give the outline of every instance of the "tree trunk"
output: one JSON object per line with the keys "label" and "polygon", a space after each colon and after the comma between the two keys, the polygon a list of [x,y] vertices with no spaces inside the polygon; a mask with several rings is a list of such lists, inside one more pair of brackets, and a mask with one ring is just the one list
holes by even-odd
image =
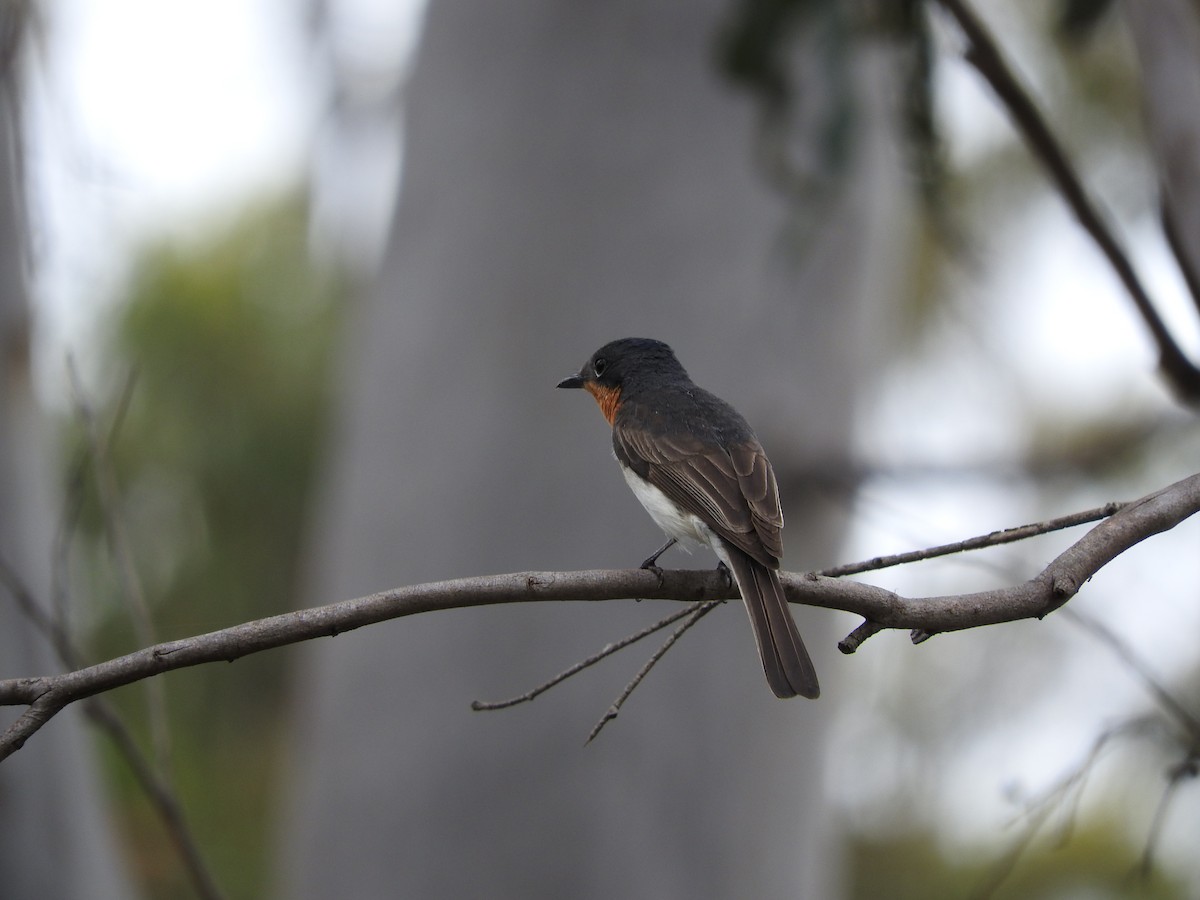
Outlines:
{"label": "tree trunk", "polygon": [[[876,48],[859,61],[861,133],[850,176],[818,239],[798,263],[779,250],[790,209],[752,170],[755,106],[725,83],[713,65],[713,44],[725,3],[640,0],[584,5],[538,0],[493,4],[435,0],[429,11],[407,110],[404,184],[386,259],[347,336],[341,413],[312,558],[311,603],[350,597],[391,585],[494,571],[635,566],[663,540],[620,479],[604,422],[588,398],[553,386],[609,338],[640,334],[671,342],[694,379],[742,409],[782,473],[848,453],[855,397],[870,372],[886,284],[896,278],[900,172],[882,98],[889,79],[886,51]],[[677,644],[593,745],[582,746],[586,734],[662,637],[655,637],[517,709],[475,714],[467,703],[518,693],[674,607],[632,603],[511,607],[408,619],[303,649],[295,766],[281,861],[283,896],[836,897],[837,854],[821,798],[822,733],[841,692],[828,614],[797,613],[826,688],[820,702],[777,701],[766,686],[740,604],[718,610]],[[831,561],[840,532],[819,492],[784,483],[786,566],[797,568]],[[660,565],[711,566],[716,560],[672,551]]]}

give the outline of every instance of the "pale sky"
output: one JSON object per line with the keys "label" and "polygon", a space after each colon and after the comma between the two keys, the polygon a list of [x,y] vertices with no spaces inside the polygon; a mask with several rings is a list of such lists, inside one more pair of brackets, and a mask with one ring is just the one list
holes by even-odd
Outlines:
{"label": "pale sky", "polygon": [[[136,244],[162,235],[198,233],[236,212],[247,199],[291,186],[318,172],[318,201],[330,167],[321,168],[322,120],[328,110],[324,65],[345,65],[363,83],[391,79],[415,36],[415,0],[337,0],[328,5],[330,20],[320,48],[310,39],[302,4],[292,0],[53,0],[39,6],[45,26],[31,65],[35,101],[29,111],[29,163],[33,187],[31,196],[43,356],[61,357],[63,341],[80,353],[93,317],[110,301]],[[360,227],[380,231],[388,210],[370,207],[394,173],[394,161],[366,158],[342,173],[335,192],[355,213],[326,200],[329,214],[341,220],[357,217]],[[375,156],[394,156],[396,150],[384,142]],[[373,191],[359,182],[373,180]]]}

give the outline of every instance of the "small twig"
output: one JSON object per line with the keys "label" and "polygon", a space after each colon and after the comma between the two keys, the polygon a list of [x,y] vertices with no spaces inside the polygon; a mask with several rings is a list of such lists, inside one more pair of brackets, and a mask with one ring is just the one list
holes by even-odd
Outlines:
{"label": "small twig", "polygon": [[48,615],[37,601],[32,592],[11,565],[0,557],[0,584],[5,588],[23,616],[31,622],[50,642],[60,660],[66,666],[74,669],[82,665],[78,655],[71,644],[62,625],[54,616]]}
{"label": "small twig", "polygon": [[507,708],[531,701],[542,693],[574,675],[628,646],[691,614],[702,603],[698,602],[690,605],[646,627],[640,631],[608,644],[597,653],[575,664],[547,681],[520,695],[500,701],[472,701],[471,709],[477,711],[489,711]]}
{"label": "small twig", "polygon": [[1180,397],[1194,403],[1200,400],[1200,370],[1188,359],[1159,314],[1131,260],[1095,202],[1090,197],[1067,154],[1027,91],[1015,76],[989,32],[965,0],[938,0],[957,22],[968,42],[965,57],[988,83],[1006,109],[1034,155],[1041,163],[1073,213],[1107,259],[1134,303],[1158,348],[1161,368]]}
{"label": "small twig", "polygon": [[[1104,752],[1120,737],[1140,737],[1148,739],[1163,731],[1165,724],[1161,718],[1147,715],[1133,718],[1106,730],[1097,736],[1084,760],[1038,798],[1029,804],[1023,814],[1029,823],[1009,849],[998,861],[985,881],[972,896],[978,900],[992,897],[1014,871],[1020,859],[1049,820],[1051,815],[1065,806],[1063,832],[1058,841],[1063,846],[1070,837],[1087,780]],[[1143,877],[1148,876],[1153,862],[1153,855],[1169,803],[1182,780],[1197,776],[1200,759],[1193,746],[1187,753],[1184,760],[1170,771],[1167,785],[1160,800],[1150,827],[1138,870]]]}
{"label": "small twig", "polygon": [[1157,678],[1143,659],[1139,656],[1111,629],[1079,610],[1064,610],[1070,619],[1108,646],[1129,670],[1139,678],[1165,712],[1185,731],[1193,744],[1200,747],[1200,722]]}
{"label": "small twig", "polygon": [[838,643],[838,650],[847,655],[855,653],[865,641],[881,631],[886,630],[886,627],[870,620],[866,620]]}
{"label": "small twig", "polygon": [[1114,514],[1126,504],[1119,502],[1111,502],[1101,507],[1036,523],[1000,530],[943,545],[886,556],[879,556],[866,560],[817,571],[816,575],[828,577],[842,577],[926,560],[948,555],[1016,542],[1040,535],[1104,519]]}
{"label": "small twig", "polygon": [[[106,437],[102,437],[98,422],[89,402],[73,358],[68,357],[68,373],[77,413],[83,423],[106,534],[124,599],[140,643],[144,645],[158,643],[150,611],[134,559],[132,545],[121,510],[121,495],[109,451],[127,412],[136,375],[131,371],[123,383],[115,415]],[[146,698],[151,737],[157,768],[169,779],[171,769],[170,731],[166,711],[165,689],[161,682],[155,681],[147,685]]]}
{"label": "small twig", "polygon": [[666,640],[638,671],[590,732],[585,742],[585,746],[591,742],[609,721],[615,719],[624,703],[656,664],[669,650],[680,637],[710,611],[720,605],[724,601],[716,600],[693,605],[687,618]]}
{"label": "small twig", "polygon": [[84,712],[93,723],[108,735],[129,768],[139,786],[149,799],[163,823],[166,832],[181,858],[197,893],[203,900],[221,900],[224,896],[206,862],[173,786],[157,772],[137,745],[133,736],[113,706],[100,697],[93,697],[83,703]]}
{"label": "small twig", "polygon": [[56,627],[65,635],[70,634],[68,597],[69,561],[71,543],[83,508],[85,493],[84,489],[86,473],[90,465],[87,452],[80,452],[68,467],[68,473],[65,484],[63,508],[52,551],[51,590],[51,601],[52,617]]}
{"label": "small twig", "polygon": [[133,378],[132,372],[123,385],[116,416],[106,438],[101,436],[98,422],[89,402],[73,360],[68,359],[68,369],[76,411],[84,425],[92,467],[104,519],[106,533],[114,559],[123,594],[132,612],[131,619],[142,643],[152,643],[157,640],[150,611],[133,558],[132,546],[124,520],[120,513],[120,492],[110,458],[111,440],[115,437],[116,428],[123,419]]}
{"label": "small twig", "polygon": [[[1142,731],[1152,722],[1148,719],[1139,718],[1105,730],[1096,739],[1084,760],[1039,798],[1028,805],[1023,814],[1028,821],[1028,825],[995,864],[986,878],[971,895],[974,900],[985,900],[992,897],[1011,875],[1039,832],[1065,799],[1072,799],[1072,805],[1076,806],[1087,779],[1102,754],[1115,738],[1124,734]],[[1071,813],[1066,824],[1070,826]]]}

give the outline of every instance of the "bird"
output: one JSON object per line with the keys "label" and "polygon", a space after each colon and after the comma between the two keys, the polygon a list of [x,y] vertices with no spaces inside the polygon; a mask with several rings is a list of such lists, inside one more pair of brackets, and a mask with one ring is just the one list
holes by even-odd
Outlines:
{"label": "bird", "polygon": [[628,486],[669,540],[641,566],[658,572],[657,558],[674,544],[709,546],[737,583],[748,615],[767,682],[777,698],[820,696],[816,672],[790,612],[779,576],[783,519],[774,471],[750,424],[730,405],[694,383],[667,343],[649,338],[624,338],[607,343],[590,356],[578,372],[558,382],[557,388],[584,390],[591,394],[611,427],[613,452]]}

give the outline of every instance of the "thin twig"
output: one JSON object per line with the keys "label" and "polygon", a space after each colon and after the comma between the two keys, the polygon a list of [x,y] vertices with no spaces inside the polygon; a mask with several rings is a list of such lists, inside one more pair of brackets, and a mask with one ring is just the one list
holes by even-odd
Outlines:
{"label": "thin twig", "polygon": [[600,732],[607,723],[616,718],[622,706],[658,662],[669,650],[680,637],[710,611],[720,605],[723,601],[716,600],[694,605],[690,608],[690,613],[684,622],[676,628],[668,638],[637,672],[633,678],[593,728],[585,741],[585,745],[590,743]]}
{"label": "thin twig", "polygon": [[100,697],[93,697],[83,703],[84,712],[93,723],[108,735],[127,765],[135,780],[157,811],[168,836],[182,859],[197,894],[204,900],[221,900],[224,896],[203,856],[173,785],[157,772],[137,745],[133,736],[113,706]]}
{"label": "thin twig", "polygon": [[[1039,798],[1028,805],[1021,815],[1029,822],[1012,844],[991,869],[990,873],[971,895],[974,900],[985,900],[992,897],[1011,875],[1019,862],[1050,817],[1068,799],[1076,807],[1086,781],[1102,754],[1118,736],[1145,730],[1152,720],[1140,718],[1117,725],[1104,731],[1097,737],[1084,760]],[[1069,829],[1074,812],[1067,814],[1065,826]]]}
{"label": "thin twig", "polygon": [[1180,397],[1192,403],[1200,401],[1200,371],[1187,357],[1158,313],[1130,258],[1099,208],[1089,195],[1064,149],[1029,94],[1016,77],[987,29],[965,0],[937,0],[957,22],[968,42],[965,57],[993,89],[1036,158],[1040,161],[1067,204],[1109,262],[1134,303],[1158,348],[1160,367]]}
{"label": "thin twig", "polygon": [[1200,748],[1200,720],[1179,701],[1158,679],[1144,660],[1110,628],[1078,609],[1065,611],[1073,621],[1109,647],[1129,670],[1133,672],[1153,696],[1157,702],[1188,735],[1190,741]]}
{"label": "thin twig", "polygon": [[48,640],[62,663],[72,669],[79,668],[81,662],[64,629],[54,616],[48,615],[38,602],[29,588],[13,567],[4,559],[0,557],[0,585],[6,589],[22,615],[34,625]]}
{"label": "thin twig", "polygon": [[68,369],[76,412],[83,423],[107,535],[124,596],[131,609],[131,617],[140,640],[144,643],[152,643],[157,640],[151,614],[133,557],[132,546],[124,520],[120,513],[120,491],[110,459],[111,438],[115,436],[115,428],[123,418],[132,384],[132,374],[126,379],[121,392],[118,414],[109,430],[107,439],[101,436],[99,426],[73,361],[68,359]]}
{"label": "thin twig", "polygon": [[90,463],[87,452],[80,452],[69,466],[64,493],[63,511],[55,537],[52,553],[51,582],[51,614],[56,627],[66,635],[70,634],[69,611],[69,556],[75,530],[82,512],[85,494],[84,488],[86,475]]}
{"label": "thin twig", "polygon": [[691,614],[701,603],[694,603],[646,627],[640,631],[608,644],[597,653],[571,666],[562,672],[521,695],[499,701],[472,701],[471,709],[477,711],[489,711],[503,709],[531,701],[542,693],[574,675],[632,644]]}
{"label": "thin twig", "polygon": [[[1166,726],[1161,718],[1149,715],[1133,718],[1111,727],[1097,736],[1085,758],[1038,798],[1028,804],[1022,814],[1028,823],[1007,851],[998,860],[985,880],[971,896],[976,900],[992,897],[1014,871],[1019,861],[1054,813],[1059,812],[1063,818],[1063,831],[1058,840],[1059,845],[1066,845],[1074,827],[1086,782],[1097,765],[1102,754],[1112,746],[1118,738],[1151,738],[1161,733]],[[1170,772],[1169,781],[1152,822],[1138,870],[1143,877],[1148,876],[1153,859],[1153,853],[1168,803],[1181,780],[1197,775],[1197,759],[1194,747],[1182,762]]]}
{"label": "thin twig", "polygon": [[916,562],[967,551],[1001,545],[1107,518],[1126,505],[1118,502],[1111,502],[1101,507],[1041,522],[1005,529],[934,547],[874,558],[821,570],[814,574],[827,577],[842,577]]}
{"label": "thin twig", "polygon": [[[122,592],[140,643],[144,645],[158,643],[153,621],[134,559],[132,547],[122,510],[121,494],[110,455],[111,442],[117,434],[131,398],[135,375],[131,370],[123,383],[115,416],[106,436],[102,438],[98,422],[89,402],[73,358],[68,357],[68,372],[76,411],[84,427],[106,535]],[[147,683],[146,698],[152,743],[157,769],[171,781],[170,731],[166,711],[165,688],[158,680]]]}

